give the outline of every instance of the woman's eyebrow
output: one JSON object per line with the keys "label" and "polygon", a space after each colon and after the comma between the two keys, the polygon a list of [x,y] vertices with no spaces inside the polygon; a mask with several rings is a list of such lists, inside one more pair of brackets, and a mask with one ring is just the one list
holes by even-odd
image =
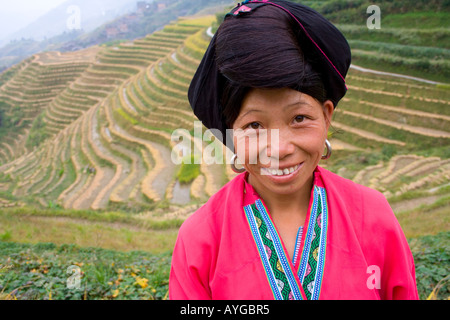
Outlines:
{"label": "woman's eyebrow", "polygon": [[305,101],[296,101],[296,102],[289,104],[283,107],[285,109],[296,106],[300,105],[301,106],[306,106],[310,108],[314,107],[313,106],[307,102]]}
{"label": "woman's eyebrow", "polygon": [[[286,105],[283,107],[281,108],[286,109],[291,108],[295,106],[305,106],[310,108],[314,107],[312,105],[305,101],[297,101]],[[250,107],[245,113],[239,116],[238,117],[237,119],[243,118],[247,115],[253,112],[264,112],[264,110],[259,109],[255,107]]]}
{"label": "woman's eyebrow", "polygon": [[242,115],[237,118],[242,118],[249,114],[249,113],[254,112],[263,112],[263,110],[259,109],[252,109],[254,108],[250,109]]}

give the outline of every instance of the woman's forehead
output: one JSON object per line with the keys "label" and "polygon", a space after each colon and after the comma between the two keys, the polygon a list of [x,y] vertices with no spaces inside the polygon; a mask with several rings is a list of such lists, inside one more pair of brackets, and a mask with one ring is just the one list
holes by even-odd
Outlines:
{"label": "woman's forehead", "polygon": [[308,95],[289,88],[282,88],[278,89],[252,89],[245,97],[242,103],[240,113],[242,115],[251,111],[263,111],[268,108],[282,111],[297,107],[314,108],[320,106],[317,100]]}

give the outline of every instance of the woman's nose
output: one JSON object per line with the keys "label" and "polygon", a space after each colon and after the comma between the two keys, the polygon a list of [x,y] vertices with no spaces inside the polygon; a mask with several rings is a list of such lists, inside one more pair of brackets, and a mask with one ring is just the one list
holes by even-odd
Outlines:
{"label": "woman's nose", "polygon": [[[287,129],[271,129],[268,130],[266,146],[265,148],[260,148],[262,155],[260,154],[261,159],[260,160],[261,162],[266,161],[264,164],[268,165],[270,160],[271,167],[293,153],[295,149],[295,147],[292,141],[292,136],[291,132]],[[265,144],[261,144],[262,147]],[[268,157],[265,160],[264,157]]]}

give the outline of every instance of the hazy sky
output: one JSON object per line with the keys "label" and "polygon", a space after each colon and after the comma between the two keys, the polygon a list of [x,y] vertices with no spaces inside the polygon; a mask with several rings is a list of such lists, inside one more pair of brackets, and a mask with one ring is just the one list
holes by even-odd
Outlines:
{"label": "hazy sky", "polygon": [[0,0],[0,39],[6,35],[19,30],[35,20],[40,16],[68,0]]}

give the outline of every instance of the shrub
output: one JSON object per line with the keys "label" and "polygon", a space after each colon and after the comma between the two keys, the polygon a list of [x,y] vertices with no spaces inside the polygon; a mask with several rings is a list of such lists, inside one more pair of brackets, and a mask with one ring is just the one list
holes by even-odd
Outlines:
{"label": "shrub", "polygon": [[177,177],[180,183],[189,183],[193,181],[200,173],[200,165],[195,163],[199,161],[195,161],[196,157],[194,155],[190,155],[192,156],[187,158],[186,157],[184,158],[180,168],[177,174]]}

